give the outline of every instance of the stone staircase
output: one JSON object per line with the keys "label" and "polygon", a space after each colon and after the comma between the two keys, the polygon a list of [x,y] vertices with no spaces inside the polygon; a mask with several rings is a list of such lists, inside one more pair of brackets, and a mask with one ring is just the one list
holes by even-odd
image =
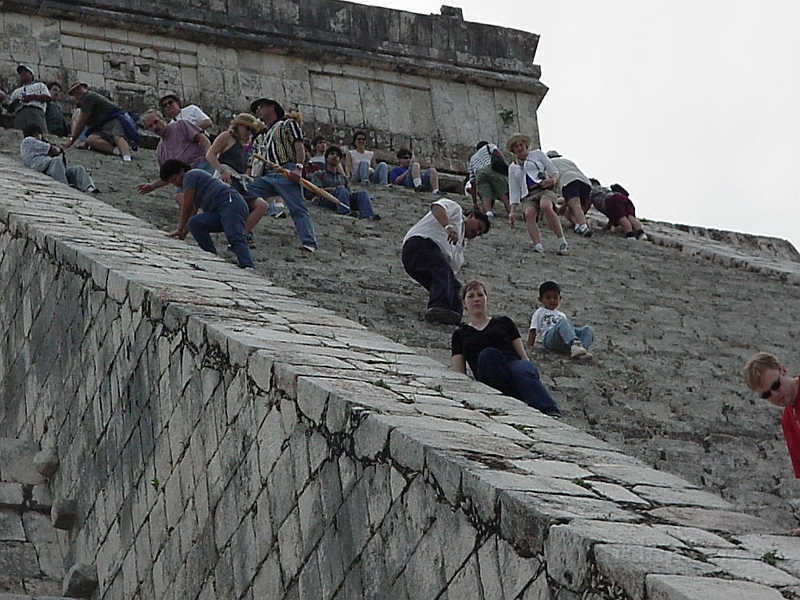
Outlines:
{"label": "stone staircase", "polygon": [[58,542],[57,532],[50,520],[51,501],[47,483],[34,467],[34,458],[39,451],[39,445],[33,442],[0,437],[0,600],[57,600],[62,597],[62,582],[65,576],[65,571]]}

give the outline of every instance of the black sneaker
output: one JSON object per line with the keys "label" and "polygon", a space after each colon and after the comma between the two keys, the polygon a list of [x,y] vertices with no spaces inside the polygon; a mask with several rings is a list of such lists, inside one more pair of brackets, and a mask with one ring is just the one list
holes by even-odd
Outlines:
{"label": "black sneaker", "polygon": [[439,307],[430,307],[425,314],[425,320],[430,323],[434,323],[450,325],[459,325],[461,322],[461,315],[454,311]]}

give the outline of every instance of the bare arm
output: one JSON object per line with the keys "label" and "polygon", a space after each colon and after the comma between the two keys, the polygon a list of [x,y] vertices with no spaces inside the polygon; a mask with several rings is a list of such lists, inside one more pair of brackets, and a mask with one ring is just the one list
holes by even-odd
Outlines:
{"label": "bare arm", "polygon": [[466,364],[465,357],[463,354],[453,355],[452,359],[453,369],[459,373],[466,374]]}
{"label": "bare arm", "polygon": [[145,183],[137,185],[137,189],[140,194],[146,194],[158,189],[167,185],[167,182],[160,179],[152,183]]}
{"label": "bare arm", "polygon": [[[345,174],[348,178],[352,178],[352,158],[350,152],[347,152],[344,157],[343,165]],[[340,162],[340,168],[342,165]]]}
{"label": "bare arm", "polygon": [[533,346],[535,342],[536,336],[536,331],[535,329],[531,329],[528,333],[528,337],[527,342],[528,346]]}
{"label": "bare arm", "polygon": [[523,346],[521,337],[515,339],[512,343],[513,348],[521,360],[529,361],[527,355]]}
{"label": "bare arm", "polygon": [[175,231],[168,234],[168,237],[174,237],[180,239],[184,239],[188,233],[188,221],[190,217],[194,215],[197,211],[194,206],[195,190],[193,189],[183,191],[183,202],[181,206],[181,211],[178,225]]}
{"label": "bare arm", "polygon": [[206,160],[213,166],[216,171],[220,173],[220,178],[226,183],[230,185],[231,181],[231,174],[226,171],[223,171],[222,166],[219,160],[219,156],[230,148],[235,142],[230,133],[227,131],[219,135],[211,145],[206,153]]}
{"label": "bare arm", "polygon": [[73,118],[72,128],[71,130],[70,139],[64,143],[64,147],[68,148],[74,143],[88,122],[90,114],[82,112],[79,107],[76,111],[77,119]]}
{"label": "bare arm", "polygon": [[211,145],[210,141],[206,135],[202,133],[199,133],[194,136],[193,140],[200,145],[203,150],[208,151]]}
{"label": "bare arm", "polygon": [[445,209],[443,206],[435,203],[431,205],[431,212],[436,220],[439,222],[446,231],[449,243],[456,244],[459,236],[454,226],[449,222],[449,218]]}
{"label": "bare arm", "polygon": [[302,176],[304,160],[305,160],[305,148],[302,140],[295,140],[293,146],[295,153],[295,166],[290,175],[290,179],[298,184]]}
{"label": "bare arm", "polygon": [[213,126],[213,123],[210,118],[209,118],[198,121],[196,124],[199,128],[205,131]]}

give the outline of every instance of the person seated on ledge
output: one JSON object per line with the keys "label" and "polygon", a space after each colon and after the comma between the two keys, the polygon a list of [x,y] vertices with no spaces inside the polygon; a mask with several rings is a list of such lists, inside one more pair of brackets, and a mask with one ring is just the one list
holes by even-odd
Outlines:
{"label": "person seated on ledge", "polygon": [[131,162],[131,150],[138,148],[139,138],[138,129],[129,114],[99,94],[88,90],[88,84],[78,82],[69,88],[67,93],[74,99],[78,106],[74,114],[70,138],[63,146],[68,149],[79,137],[86,126],[87,136],[81,147],[98,151],[104,154],[112,155],[117,151],[125,162]]}
{"label": "person seated on ledge", "polygon": [[459,327],[452,335],[451,348],[454,369],[465,375],[467,363],[476,380],[496,389],[506,395],[520,400],[549,416],[561,418],[561,413],[555,401],[542,383],[536,366],[529,361],[524,349],[519,331],[512,319],[506,316],[490,317],[488,310],[488,295],[484,283],[472,280],[465,285],[463,291],[463,304],[470,322]]}
{"label": "person seated on ledge", "polygon": [[95,193],[99,192],[92,179],[82,165],[67,167],[63,149],[47,142],[43,138],[43,133],[39,125],[35,123],[30,123],[24,127],[23,132],[24,138],[20,146],[21,158],[25,166],[45,174],[60,182],[86,193]]}
{"label": "person seated on ledge", "polygon": [[529,346],[533,346],[538,334],[544,347],[552,351],[569,353],[572,358],[581,358],[587,360],[592,358],[589,348],[594,340],[594,329],[588,325],[575,328],[569,318],[562,312],[558,310],[561,299],[561,289],[557,282],[551,281],[545,281],[540,285],[538,301],[542,304],[532,315],[527,342]]}
{"label": "person seated on ledge", "polygon": [[350,192],[348,188],[349,181],[346,175],[340,173],[340,168],[342,156],[342,150],[337,146],[331,146],[326,149],[324,156],[326,163],[324,170],[315,171],[311,176],[310,181],[314,184],[326,190],[339,200],[340,204],[336,205],[327,199],[318,199],[317,202],[322,206],[337,210],[339,214],[353,216],[371,220],[380,220],[380,216],[375,214],[370,197],[366,191]]}
{"label": "person seated on ledge", "polygon": [[61,137],[67,137],[70,132],[70,124],[56,103],[60,99],[60,95],[62,91],[61,85],[57,82],[51,82],[48,86],[51,98],[47,103],[45,114],[48,132],[53,135]]}
{"label": "person seated on ledge", "polygon": [[[239,193],[230,186],[203,170],[191,168],[189,164],[175,159],[169,159],[160,167],[160,179],[178,188],[182,193],[182,203],[178,227],[167,236],[183,240],[190,231],[200,248],[210,253],[218,254],[210,233],[224,232],[230,247],[236,256],[240,268],[253,268],[254,265],[244,233],[244,226],[249,213],[247,204]],[[198,209],[202,210],[202,214],[197,214]]]}
{"label": "person seated on ledge", "polygon": [[[760,398],[783,409],[781,420],[782,431],[791,461],[795,478],[800,478],[800,377],[789,377],[787,368],[781,364],[775,355],[765,352],[758,352],[747,361],[743,369],[744,380],[747,387],[758,394]],[[791,533],[796,536],[800,536],[800,528],[795,528]]]}
{"label": "person seated on ledge", "polygon": [[181,106],[181,101],[177,95],[173,93],[168,93],[160,98],[159,104],[164,114],[168,119],[176,121],[181,120],[187,120],[195,125],[204,131],[214,126],[213,122],[208,115],[201,110],[198,106],[191,104],[184,107]]}
{"label": "person seated on ledge", "polygon": [[399,166],[392,169],[389,174],[389,182],[396,185],[412,188],[417,192],[424,191],[431,191],[435,194],[439,194],[439,187],[438,174],[435,168],[432,167],[422,172],[418,162],[412,162],[413,156],[411,150],[403,148],[398,151],[396,155],[399,162]]}
{"label": "person seated on ledge", "polygon": [[353,141],[354,149],[349,150],[345,158],[345,171],[347,175],[353,181],[357,183],[365,183],[370,182],[377,183],[384,186],[388,185],[388,165],[384,162],[377,163],[374,151],[366,150],[366,145],[367,137],[365,131],[356,131],[353,137]]}

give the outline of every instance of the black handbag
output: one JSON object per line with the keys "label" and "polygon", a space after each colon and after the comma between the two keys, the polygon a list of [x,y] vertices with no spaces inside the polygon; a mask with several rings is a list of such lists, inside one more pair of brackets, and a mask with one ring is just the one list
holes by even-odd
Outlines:
{"label": "black handbag", "polygon": [[500,156],[498,154],[492,153],[491,158],[491,168],[496,172],[504,176],[508,176],[508,166],[504,159]]}

